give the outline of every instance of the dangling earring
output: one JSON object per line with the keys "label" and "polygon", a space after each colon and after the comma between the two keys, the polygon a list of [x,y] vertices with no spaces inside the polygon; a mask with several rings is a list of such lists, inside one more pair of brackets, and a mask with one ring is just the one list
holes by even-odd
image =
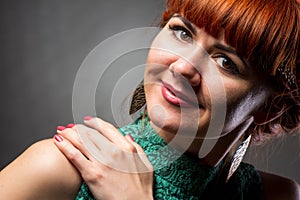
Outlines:
{"label": "dangling earring", "polygon": [[241,162],[244,156],[249,145],[251,139],[251,135],[249,135],[248,138],[241,143],[236,150],[230,162],[230,165],[228,173],[226,180],[226,182],[228,181],[233,174],[237,169]]}
{"label": "dangling earring", "polygon": [[129,112],[130,115],[134,114],[136,112],[142,108],[146,103],[145,95],[144,90],[144,82],[142,81],[137,87],[134,92],[132,97],[131,100]]}

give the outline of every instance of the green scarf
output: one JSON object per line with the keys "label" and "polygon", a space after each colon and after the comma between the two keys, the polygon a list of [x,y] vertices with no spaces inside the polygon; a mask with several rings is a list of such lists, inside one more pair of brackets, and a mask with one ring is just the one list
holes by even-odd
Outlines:
{"label": "green scarf", "polygon": [[[224,199],[260,199],[262,194],[261,189],[261,181],[259,176],[254,167],[248,164],[242,163],[238,169],[227,184],[219,182],[218,175],[219,170],[222,164],[215,168],[206,166],[201,166],[197,160],[184,154],[181,155],[177,150],[167,145],[165,141],[156,133],[150,124],[147,116],[143,119],[141,115],[134,123],[123,127],[118,130],[125,135],[130,134],[134,139],[144,150],[155,171],[154,172],[153,195],[154,199],[176,200],[180,199],[213,199],[221,197]],[[75,200],[90,200],[94,199],[86,184],[83,183]]]}

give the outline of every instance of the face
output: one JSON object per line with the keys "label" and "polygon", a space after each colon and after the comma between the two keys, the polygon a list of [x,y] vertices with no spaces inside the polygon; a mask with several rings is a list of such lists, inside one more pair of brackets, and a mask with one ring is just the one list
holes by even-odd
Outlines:
{"label": "face", "polygon": [[226,44],[222,35],[218,38],[213,37],[188,21],[180,15],[174,15],[163,29],[154,40],[148,56],[144,80],[148,114],[153,126],[166,141],[171,141],[179,131],[182,136],[192,137],[200,141],[207,136],[206,134],[210,127],[221,121],[222,125],[219,131],[223,134],[229,133],[251,116],[269,94],[270,90],[266,81],[261,74],[254,69],[253,66],[249,66],[246,61],[235,52],[235,49]]}

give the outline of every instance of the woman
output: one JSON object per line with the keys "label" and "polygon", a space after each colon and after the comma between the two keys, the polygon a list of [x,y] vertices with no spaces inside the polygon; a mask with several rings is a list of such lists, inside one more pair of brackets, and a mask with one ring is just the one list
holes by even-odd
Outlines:
{"label": "woman", "polygon": [[[294,181],[278,176],[256,171],[253,166],[239,162],[250,141],[254,143],[276,134],[285,134],[299,129],[299,50],[299,2],[292,0],[265,1],[261,0],[252,1],[240,0],[235,1],[221,0],[169,0],[162,21],[162,30],[154,40],[148,56],[143,85],[137,89],[133,98],[132,111],[138,110],[145,94],[146,108],[134,124],[117,129],[99,119],[87,117],[84,121],[87,127],[82,125],[59,127],[58,134],[54,137],[56,145],[73,164],[72,166],[50,141],[44,141],[36,144],[0,173],[1,194],[12,199],[71,199],[75,197],[85,199],[96,197],[96,199],[130,198],[145,199],[211,199],[219,197],[226,199],[300,199],[299,185]],[[90,134],[96,130],[100,131],[107,139],[125,152],[138,153],[129,163],[132,170],[139,173],[127,173],[116,168],[121,161],[127,162],[128,155],[121,151],[104,151],[113,158],[103,164],[93,157],[98,153],[88,151],[78,136],[77,132],[83,136]],[[152,188],[152,169],[150,162],[154,168],[153,191]],[[12,183],[12,178],[17,174],[17,183]],[[14,194],[15,188],[22,188],[18,194]],[[144,157],[144,151],[150,163]],[[82,184],[81,176],[86,182]]]}

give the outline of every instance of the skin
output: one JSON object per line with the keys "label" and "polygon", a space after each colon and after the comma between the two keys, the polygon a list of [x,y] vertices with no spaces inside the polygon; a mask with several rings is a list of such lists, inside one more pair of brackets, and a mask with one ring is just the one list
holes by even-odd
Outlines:
{"label": "skin", "polygon": [[[87,123],[92,129],[82,125],[78,125],[72,129],[70,128],[63,132],[59,131],[61,135],[56,135],[54,141],[51,139],[41,141],[33,145],[9,165],[0,172],[0,196],[8,199],[21,200],[28,200],[35,199],[48,200],[56,199],[60,200],[75,199],[83,180],[88,184],[96,199],[110,200],[119,199],[153,199],[152,190],[153,170],[151,164],[145,158],[143,149],[131,140],[129,136],[124,137],[110,124],[103,121],[97,123],[92,121]],[[109,140],[123,151],[108,151],[111,149],[104,149],[106,158],[114,160],[119,160],[116,158],[122,158],[129,152],[140,155],[134,160],[130,160],[130,166],[133,167],[143,166],[148,168],[146,173],[129,173],[117,170],[112,167],[102,164],[89,154],[85,148],[77,133],[78,128],[82,127],[82,131],[94,131],[99,127],[99,123],[101,128],[97,130],[105,133],[105,140]],[[117,191],[112,193],[112,188]]]}
{"label": "skin", "polygon": [[[79,189],[81,182],[81,177],[77,170],[57,148],[51,139],[47,139],[34,144],[9,165],[0,172],[0,196],[8,199],[23,200],[31,200],[35,199],[48,200],[56,199],[60,200],[74,199]],[[286,178],[260,171],[263,183],[265,200],[281,200],[283,199],[298,200],[300,196],[300,192],[299,185],[295,182]],[[72,152],[74,147],[63,149],[66,151]],[[41,159],[43,157],[46,159]]]}
{"label": "skin", "polygon": [[[225,43],[223,37],[215,38],[206,33],[201,29],[185,21],[185,19],[178,15],[170,19],[166,26],[153,42],[154,48],[150,50],[147,62],[148,65],[145,71],[145,92],[147,103],[147,108],[152,124],[164,140],[168,142],[174,140],[175,136],[179,138],[176,145],[190,153],[196,155],[200,150],[203,139],[207,131],[213,115],[212,107],[226,107],[226,113],[222,135],[231,135],[230,140],[225,137],[221,137],[218,141],[227,145],[228,149],[222,150],[223,154],[217,162],[226,154],[236,140],[240,138],[242,134],[235,134],[235,129],[249,119],[255,111],[264,101],[271,91],[271,88],[265,78],[251,66],[247,65],[245,61],[235,53],[234,49],[227,50],[229,46]],[[174,93],[179,92],[187,97],[192,97],[190,101],[194,104],[199,105],[199,107],[191,107],[183,105],[177,105],[167,100],[161,91],[165,84]],[[193,131],[196,135],[196,139],[192,138],[192,145],[189,147],[182,146],[182,140],[187,140]],[[226,96],[221,95],[220,88],[223,88]],[[183,129],[182,134],[178,134],[179,129]],[[250,124],[249,123],[244,125],[246,130]],[[174,49],[180,49],[176,52],[172,51]],[[176,26],[176,30],[171,29]],[[214,167],[218,163],[213,163]],[[235,70],[239,71],[238,75]],[[218,78],[219,82],[215,83]],[[213,95],[214,101],[211,100]]]}
{"label": "skin", "polygon": [[[210,118],[212,114],[210,102],[211,98],[208,91],[209,77],[214,76],[211,72],[198,68],[197,57],[203,55],[201,51],[185,54],[188,59],[182,59],[182,57],[161,49],[151,49],[147,61],[149,65],[145,72],[145,89],[149,114],[153,126],[166,141],[171,141],[179,129],[178,121],[181,121],[181,116],[186,117],[200,116],[196,121],[196,139],[186,151],[196,156],[201,147],[203,134],[208,128]],[[93,173],[95,169],[103,169],[102,164],[92,159],[78,139],[70,137],[75,131],[74,127],[60,132],[65,138],[59,141],[45,140],[33,145],[8,166],[0,172],[0,196],[9,199],[74,199],[78,191],[83,178],[89,180],[89,187],[98,189],[97,175],[91,177],[87,176]],[[223,144],[226,148],[221,150],[219,145],[211,151],[221,154],[210,164],[214,166],[241,136],[240,132],[244,132],[251,122],[251,116],[269,93],[268,85],[263,80],[251,67],[246,68],[241,58],[231,55],[216,48],[216,42],[226,45],[221,38],[213,38],[195,27],[196,31],[192,38],[197,44],[202,46],[215,63],[215,67],[220,73],[227,99],[226,103],[227,109],[226,122],[222,132],[224,136],[219,139],[217,144]],[[260,172],[262,179],[265,199],[300,199],[299,185],[293,181],[276,175]],[[177,89],[193,88],[184,91],[192,92],[195,97],[197,103],[201,103],[201,108],[182,108],[167,100],[161,93],[162,80],[167,82]],[[217,56],[225,54],[242,67],[243,76],[236,76],[218,65],[224,59]],[[195,130],[189,128],[194,126],[195,121],[183,120],[179,126],[188,132]],[[116,133],[116,144],[120,144],[122,136],[110,126],[106,126],[101,132]],[[182,36],[183,32],[166,30],[170,33],[166,43],[175,39],[170,37],[174,32],[176,36]],[[185,24],[179,19],[171,19],[168,25],[172,23],[182,26]],[[127,141],[125,146],[129,145],[132,152],[137,146]],[[100,185],[105,186],[109,179],[103,179]],[[222,103],[222,98],[216,98],[216,103]],[[176,39],[178,45],[182,44],[189,45]],[[152,67],[154,63],[159,64],[160,68]],[[81,167],[77,164],[83,162],[87,165]],[[97,129],[93,124],[84,123],[91,127]],[[186,139],[188,135],[182,135],[181,138]],[[107,184],[107,188],[111,189],[113,186]],[[103,174],[110,171],[103,171]],[[180,145],[179,141],[176,145]]]}
{"label": "skin", "polygon": [[52,138],[35,143],[24,152],[14,161],[1,171],[0,176],[0,196],[9,199],[21,200],[40,199],[48,200],[53,199],[74,199],[79,188],[82,180],[78,172],[66,158],[57,148],[53,143]]}

